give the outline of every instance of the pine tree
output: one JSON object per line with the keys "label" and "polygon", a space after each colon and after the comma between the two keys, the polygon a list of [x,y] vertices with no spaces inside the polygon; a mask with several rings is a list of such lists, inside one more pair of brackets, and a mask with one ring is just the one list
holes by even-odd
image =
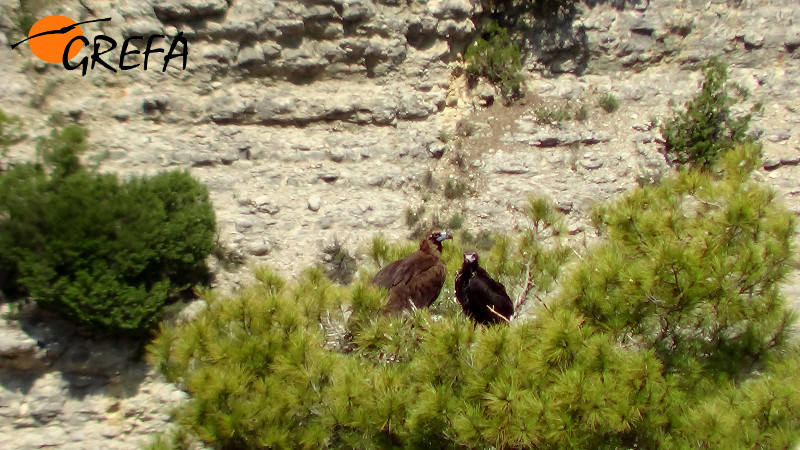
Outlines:
{"label": "pine tree", "polygon": [[775,193],[749,179],[759,149],[749,144],[728,153],[721,165],[721,179],[701,171],[682,171],[657,186],[639,189],[617,202],[598,208],[595,217],[609,237],[604,244],[585,258],[584,262],[565,285],[565,298],[596,325],[638,345],[653,350],[669,370],[721,372],[734,375],[755,364],[771,350],[785,341],[792,318],[780,293],[778,282],[789,270],[794,219],[775,199]]}
{"label": "pine tree", "polygon": [[666,144],[664,150],[668,162],[679,167],[687,166],[708,169],[714,165],[723,153],[735,145],[752,142],[752,138],[748,135],[749,124],[754,113],[760,110],[760,104],[756,104],[749,113],[735,114],[732,108],[735,104],[748,98],[749,93],[740,87],[727,81],[728,76],[727,65],[718,59],[712,59],[702,67],[703,79],[700,84],[700,92],[693,98],[685,103],[685,111],[677,111],[673,117],[660,126],[660,130]]}
{"label": "pine tree", "polygon": [[512,99],[520,95],[524,79],[520,72],[522,68],[521,58],[522,54],[517,44],[512,41],[507,29],[500,26],[497,22],[493,21],[486,28],[482,37],[478,39],[467,48],[464,54],[464,59],[467,64],[468,73],[474,81],[479,77],[484,77],[499,88],[503,96],[507,99]]}
{"label": "pine tree", "polygon": [[[791,322],[777,288],[791,255],[792,216],[749,176],[757,161],[754,147],[742,147],[726,155],[718,174],[692,171],[677,174],[657,187],[641,188],[596,213],[605,241],[584,255],[564,277],[554,259],[567,263],[560,240],[560,217],[548,202],[533,198],[529,210],[530,228],[499,237],[484,261],[518,293],[539,296],[548,304],[504,327],[478,327],[454,307],[418,310],[399,318],[379,315],[385,297],[366,281],[377,267],[363,269],[354,285],[340,286],[327,279],[321,269],[310,269],[294,280],[284,280],[265,269],[258,270],[259,283],[233,299],[208,298],[209,308],[191,323],[175,328],[164,327],[147,352],[150,363],[189,392],[192,399],[176,413],[182,428],[172,444],[186,449],[194,438],[213,448],[313,447],[318,448],[747,448],[755,447],[784,448],[796,445],[800,436],[800,392],[792,378],[800,364],[800,349],[786,345],[786,330]],[[413,244],[394,246],[379,238],[369,247],[376,262]],[[443,256],[453,271],[460,265],[461,248],[447,245]],[[331,336],[342,326],[349,345],[339,345]],[[554,279],[546,290],[530,284],[532,279]],[[437,303],[452,304],[445,289]]]}

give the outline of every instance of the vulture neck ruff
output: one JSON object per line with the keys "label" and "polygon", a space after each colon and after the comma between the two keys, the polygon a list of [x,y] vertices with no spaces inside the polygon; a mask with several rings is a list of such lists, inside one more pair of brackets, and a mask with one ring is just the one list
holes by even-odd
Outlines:
{"label": "vulture neck ruff", "polygon": [[442,242],[438,241],[434,239],[428,238],[421,241],[420,245],[419,250],[436,256],[440,256],[443,248],[442,246]]}
{"label": "vulture neck ruff", "polygon": [[477,261],[473,262],[464,262],[461,269],[461,275],[468,279],[472,277],[478,271],[479,267]]}

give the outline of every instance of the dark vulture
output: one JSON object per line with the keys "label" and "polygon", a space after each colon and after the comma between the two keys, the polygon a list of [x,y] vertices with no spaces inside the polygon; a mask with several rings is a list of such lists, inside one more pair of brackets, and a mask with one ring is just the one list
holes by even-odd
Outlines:
{"label": "dark vulture", "polygon": [[379,271],[371,281],[374,285],[387,288],[389,292],[389,299],[384,311],[388,313],[398,313],[416,308],[428,308],[437,298],[444,283],[447,271],[445,262],[441,258],[442,242],[453,237],[447,232],[432,228],[421,242],[418,250],[404,257],[389,264]]}
{"label": "dark vulture", "polygon": [[455,281],[455,292],[456,298],[461,305],[464,312],[476,322],[485,325],[506,322],[514,314],[514,306],[503,285],[491,278],[487,272],[478,265],[478,254],[472,250],[466,250],[464,254],[464,259],[462,267],[457,274]]}

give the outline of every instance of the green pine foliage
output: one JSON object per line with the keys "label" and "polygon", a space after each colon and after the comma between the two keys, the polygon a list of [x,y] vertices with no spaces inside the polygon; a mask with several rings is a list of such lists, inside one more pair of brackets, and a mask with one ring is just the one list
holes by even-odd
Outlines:
{"label": "green pine foliage", "polygon": [[517,44],[513,42],[506,29],[497,24],[494,20],[486,28],[482,37],[478,39],[467,48],[464,54],[464,59],[467,64],[467,70],[469,75],[473,80],[479,77],[484,77],[500,89],[502,95],[508,99],[512,99],[520,95],[524,79],[521,73],[522,65],[522,54]]}
{"label": "green pine foliage", "polygon": [[752,366],[785,342],[792,317],[784,307],[778,283],[788,271],[793,250],[791,239],[794,228],[794,217],[775,201],[775,193],[751,180],[750,174],[758,160],[756,146],[746,145],[728,153],[722,162],[720,179],[702,171],[682,171],[657,186],[639,189],[615,203],[599,207],[595,217],[608,237],[603,245],[584,258],[584,263],[565,285],[565,299],[595,325],[643,348],[652,349],[668,370],[682,373],[735,375]]}
{"label": "green pine foliage", "polygon": [[386,296],[367,282],[378,266],[415,250],[416,243],[392,244],[375,237],[367,252],[374,261],[349,287],[335,284],[319,269],[309,269],[294,280],[285,280],[264,268],[258,270],[258,283],[233,299],[208,297],[209,308],[193,322],[172,329],[165,325],[148,350],[149,362],[191,394],[189,402],[177,411],[178,434],[161,438],[152,448],[192,448],[192,439],[212,448],[754,448],[793,448],[800,438],[800,389],[793,380],[800,365],[800,349],[785,344],[789,318],[777,290],[791,251],[792,219],[768,191],[751,181],[749,172],[757,165],[756,149],[744,146],[726,156],[719,175],[683,171],[655,187],[638,189],[623,199],[597,210],[605,241],[581,258],[570,259],[572,251],[560,242],[565,220],[549,201],[532,199],[527,210],[531,225],[523,232],[496,236],[492,250],[480,253],[483,267],[505,282],[512,297],[538,297],[546,302],[505,326],[481,327],[469,321],[452,299],[453,274],[461,264],[461,243],[447,241],[442,252],[450,273],[436,307],[398,317],[379,314]]}
{"label": "green pine foliage", "polygon": [[17,165],[0,176],[0,245],[0,273],[7,276],[0,282],[2,291],[32,296],[42,308],[56,311],[80,325],[100,333],[142,335],[155,325],[167,299],[207,278],[205,259],[214,247],[215,217],[206,188],[184,172],[164,172],[149,178],[137,178],[121,183],[115,175],[95,173],[82,167],[78,154],[86,148],[86,130],[75,125],[70,125],[40,142],[38,162]]}
{"label": "green pine foliage", "polygon": [[753,114],[762,108],[757,103],[750,112],[743,114],[735,114],[732,108],[736,103],[747,99],[748,93],[740,87],[727,82],[727,65],[717,59],[711,59],[702,69],[704,77],[700,84],[700,91],[697,96],[685,103],[685,110],[676,112],[674,116],[660,126],[660,131],[665,142],[665,155],[669,163],[680,167],[685,166],[707,169],[713,166],[723,153],[737,144],[745,143],[753,139],[747,134]]}
{"label": "green pine foliage", "polygon": [[487,11],[491,11],[493,16],[500,16],[506,21],[512,21],[520,19],[513,14],[533,15],[535,17],[551,17],[565,11],[571,11],[575,6],[578,0],[481,0]]}
{"label": "green pine foliage", "polygon": [[178,420],[200,439],[218,448],[303,447],[379,448],[404,446],[428,448],[536,446],[583,447],[634,442],[628,431],[644,417],[657,422],[659,401],[665,394],[663,387],[653,387],[642,393],[643,386],[662,382],[658,361],[650,354],[621,349],[610,336],[595,334],[578,315],[567,311],[513,327],[477,328],[461,314],[434,321],[429,311],[418,311],[406,318],[379,318],[365,324],[354,337],[356,353],[345,355],[326,350],[324,330],[319,327],[320,313],[344,298],[358,306],[366,302],[356,296],[370,296],[373,303],[380,300],[379,292],[363,284],[345,290],[315,279],[316,294],[305,293],[311,286],[306,273],[296,287],[268,296],[246,294],[236,299],[214,302],[207,313],[182,330],[166,329],[150,348],[150,361],[193,394],[191,402],[178,413]]}

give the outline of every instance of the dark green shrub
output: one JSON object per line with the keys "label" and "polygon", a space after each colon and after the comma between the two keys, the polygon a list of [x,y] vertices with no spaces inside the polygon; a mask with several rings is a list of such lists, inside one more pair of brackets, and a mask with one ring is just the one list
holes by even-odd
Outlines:
{"label": "dark green shrub", "polygon": [[501,16],[506,21],[514,22],[519,19],[516,15],[521,15],[537,17],[552,17],[564,12],[572,11],[578,0],[482,0],[487,10],[492,12],[494,16]]}
{"label": "dark green shrub", "polygon": [[[744,143],[752,139],[747,134],[750,121],[754,112],[760,109],[760,105],[756,105],[750,113],[739,115],[733,113],[732,106],[748,97],[747,91],[737,86],[731,86],[727,81],[727,66],[719,60],[713,59],[702,68],[704,78],[700,84],[700,91],[697,96],[685,103],[685,110],[677,112],[671,119],[667,120],[659,127],[665,142],[664,152],[668,163],[679,166],[688,166],[708,169],[716,162],[722,153],[737,144]],[[729,91],[730,87],[735,88],[736,93],[732,95]]]}
{"label": "dark green shrub", "polygon": [[469,192],[470,188],[468,182],[458,179],[448,179],[444,187],[444,195],[446,199],[451,200],[459,198],[466,196]]}
{"label": "dark green shrub", "polygon": [[585,122],[589,117],[589,112],[588,108],[584,105],[580,105],[574,114],[574,119],[580,122]]}
{"label": "dark green shrub", "polygon": [[459,230],[463,227],[465,219],[464,216],[459,213],[456,213],[451,216],[446,225],[447,229],[452,231]]}
{"label": "dark green shrub", "polygon": [[494,238],[491,232],[482,229],[476,236],[467,230],[461,230],[459,236],[458,235],[459,240],[465,248],[470,248],[481,251],[488,251],[494,246]]}
{"label": "dark green shrub", "polygon": [[325,273],[330,279],[340,284],[346,285],[352,282],[353,276],[357,269],[355,259],[339,239],[335,238],[333,242],[323,248],[323,262],[326,266]]}
{"label": "dark green shrub", "polygon": [[16,144],[24,138],[24,134],[22,134],[22,123],[18,116],[9,116],[0,109],[0,152],[5,152],[9,146]]}
{"label": "dark green shrub", "polygon": [[456,134],[459,136],[466,137],[473,136],[479,131],[479,127],[477,123],[468,119],[460,119],[456,125]]}
{"label": "dark green shrub", "polygon": [[536,123],[544,125],[557,125],[561,123],[573,120],[584,122],[589,119],[589,110],[585,105],[581,104],[577,106],[568,103],[557,105],[545,105],[538,107],[534,110],[534,115]]}
{"label": "dark green shrub", "polygon": [[543,106],[533,111],[536,118],[536,122],[540,124],[551,125],[567,121],[572,120],[573,116],[568,106],[554,107]]}
{"label": "dark green shrub", "polygon": [[464,54],[464,59],[467,64],[468,73],[474,79],[478,77],[484,77],[499,88],[504,97],[511,99],[520,95],[524,80],[520,72],[522,68],[521,58],[522,54],[517,44],[512,41],[506,29],[500,26],[495,22],[491,22],[486,28],[482,37],[478,39],[467,48]]}
{"label": "dark green shrub", "polygon": [[214,247],[215,219],[206,188],[185,172],[165,172],[149,178],[135,178],[121,184],[115,175],[95,173],[84,168],[77,157],[86,146],[84,129],[71,124],[40,143],[40,162],[17,165],[0,177],[0,272],[9,275],[2,283],[3,290],[28,294],[42,307],[59,312],[73,321],[94,331],[135,335],[149,330],[159,318],[159,313],[169,297],[208,278],[205,260]]}
{"label": "dark green shrub", "polygon": [[614,112],[618,110],[620,106],[619,101],[616,96],[611,93],[605,93],[598,98],[598,104],[602,109],[608,113]]}
{"label": "dark green shrub", "polygon": [[37,92],[33,93],[30,98],[29,104],[31,108],[39,110],[47,103],[48,99],[56,90],[59,86],[60,83],[56,80],[50,79],[45,82],[43,86],[39,90],[37,87]]}
{"label": "dark green shrub", "polygon": [[404,212],[405,218],[405,222],[407,227],[412,228],[423,219],[426,209],[425,205],[421,205],[415,209],[411,207],[407,207]]}
{"label": "dark green shrub", "polygon": [[450,159],[450,163],[457,168],[462,172],[466,172],[469,167],[469,162],[467,154],[459,150],[456,150]]}
{"label": "dark green shrub", "polygon": [[219,233],[215,237],[215,243],[213,251],[212,249],[212,254],[226,271],[232,271],[241,266],[245,263],[245,257],[237,248],[233,248],[226,245],[220,240]]}

